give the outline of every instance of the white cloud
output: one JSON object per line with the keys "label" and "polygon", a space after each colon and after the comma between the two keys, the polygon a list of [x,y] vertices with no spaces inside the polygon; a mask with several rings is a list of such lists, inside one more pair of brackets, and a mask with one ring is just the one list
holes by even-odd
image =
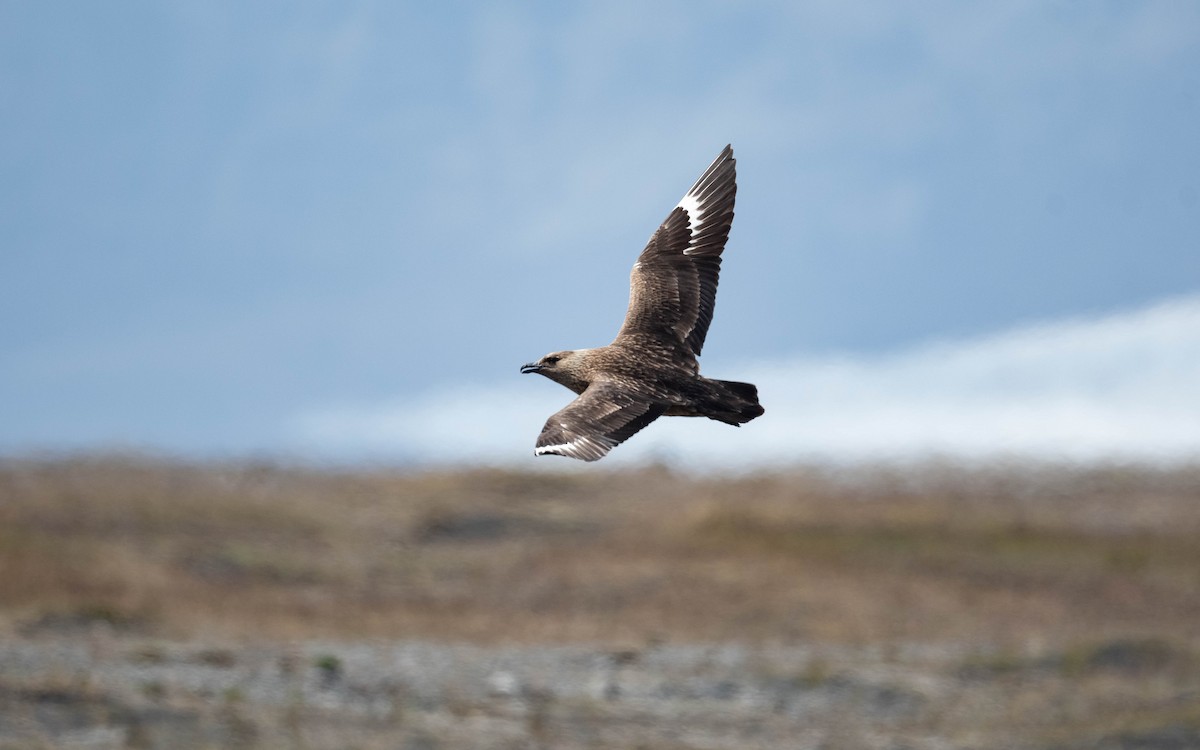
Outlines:
{"label": "white cloud", "polygon": [[[1200,294],[1125,313],[1027,326],[978,339],[930,344],[884,357],[803,358],[720,368],[707,374],[757,382],[767,415],[737,430],[708,420],[662,419],[613,453],[610,463],[667,458],[698,464],[735,466],[803,460],[847,461],[945,456],[967,458],[1022,456],[1049,459],[1096,459],[1173,460],[1200,457]],[[341,454],[389,453],[440,462],[471,461],[532,462],[532,443],[545,418],[568,401],[568,393],[546,381],[527,379],[500,386],[454,388],[376,405],[319,409],[303,415],[294,423],[302,444],[319,452]]]}

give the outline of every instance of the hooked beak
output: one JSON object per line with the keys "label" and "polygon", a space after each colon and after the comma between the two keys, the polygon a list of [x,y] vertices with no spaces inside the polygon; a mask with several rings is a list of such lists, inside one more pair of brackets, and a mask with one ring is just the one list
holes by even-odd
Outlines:
{"label": "hooked beak", "polygon": [[539,372],[542,368],[542,366],[536,363],[528,363],[521,366],[520,371],[522,374],[535,373]]}

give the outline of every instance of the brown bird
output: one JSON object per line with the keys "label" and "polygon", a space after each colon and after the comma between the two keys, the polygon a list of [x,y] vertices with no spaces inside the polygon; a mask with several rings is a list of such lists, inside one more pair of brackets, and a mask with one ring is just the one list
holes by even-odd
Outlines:
{"label": "brown bird", "polygon": [[731,146],[726,146],[654,233],[632,269],[630,300],[625,320],[616,338],[609,346],[554,352],[521,367],[521,373],[539,373],[581,395],[548,419],[536,443],[535,455],[554,454],[595,462],[660,416],[702,416],[736,426],[763,415],[754,384],[709,379],[700,375],[696,358],[700,355],[713,314],[722,253],[730,231],[736,191],[735,163]]}

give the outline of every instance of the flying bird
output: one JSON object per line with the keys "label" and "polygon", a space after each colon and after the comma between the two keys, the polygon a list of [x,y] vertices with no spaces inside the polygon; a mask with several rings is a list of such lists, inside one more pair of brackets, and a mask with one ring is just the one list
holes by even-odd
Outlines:
{"label": "flying bird", "polygon": [[754,384],[710,379],[699,375],[698,361],[712,317],[722,255],[732,223],[736,187],[735,160],[728,144],[669,214],[651,238],[632,268],[630,299],[624,322],[613,343],[602,347],[554,352],[521,367],[521,373],[538,373],[574,391],[579,397],[548,419],[537,440],[534,455],[553,454],[589,461],[597,460],[661,416],[701,416],[738,426],[763,414]]}

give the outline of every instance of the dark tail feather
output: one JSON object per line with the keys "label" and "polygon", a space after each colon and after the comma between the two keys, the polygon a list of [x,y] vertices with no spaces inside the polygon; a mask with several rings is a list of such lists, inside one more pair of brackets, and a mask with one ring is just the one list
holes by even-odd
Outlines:
{"label": "dark tail feather", "polygon": [[755,385],[748,383],[733,381],[716,381],[726,390],[731,397],[730,402],[726,402],[731,411],[714,418],[730,424],[739,425],[762,415],[764,411],[758,400],[758,393]]}
{"label": "dark tail feather", "polygon": [[758,403],[758,395],[756,386],[752,384],[748,383],[732,381],[716,381],[738,398],[756,404]]}

